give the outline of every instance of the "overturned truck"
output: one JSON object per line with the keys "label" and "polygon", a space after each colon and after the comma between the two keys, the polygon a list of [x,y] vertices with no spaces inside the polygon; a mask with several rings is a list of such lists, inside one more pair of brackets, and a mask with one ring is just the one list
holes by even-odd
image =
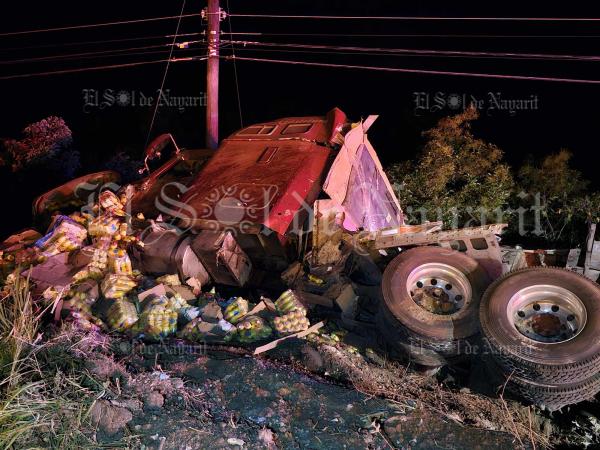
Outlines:
{"label": "overturned truck", "polygon": [[[216,151],[175,149],[174,155],[141,181],[125,188],[129,201],[127,206],[133,218],[162,218],[146,228],[141,237],[145,249],[136,251],[134,262],[143,273],[178,273],[184,279],[193,277],[204,285],[211,283],[242,287],[276,288],[285,284],[307,293],[304,301],[320,303],[331,279],[359,270],[379,301],[370,324],[388,345],[420,366],[437,366],[465,358],[464,349],[484,337],[484,358],[491,369],[508,377],[507,387],[530,401],[555,409],[593,396],[600,388],[600,288],[593,281],[569,270],[545,267],[521,268],[508,261],[498,239],[504,224],[443,231],[440,222],[407,226],[399,203],[366,134],[377,116],[352,124],[338,108],[321,117],[288,117],[243,128],[224,140]],[[359,325],[359,295],[353,291],[337,304],[350,327]],[[153,142],[147,151],[147,162],[164,157],[164,147],[173,140],[168,134]],[[43,199],[36,202],[36,211],[44,210]]]}

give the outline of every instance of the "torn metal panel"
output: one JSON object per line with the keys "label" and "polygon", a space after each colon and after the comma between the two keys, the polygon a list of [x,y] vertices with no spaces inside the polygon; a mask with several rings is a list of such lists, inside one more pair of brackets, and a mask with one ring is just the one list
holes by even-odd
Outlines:
{"label": "torn metal panel", "polygon": [[342,145],[344,137],[345,129],[349,126],[347,116],[338,108],[333,108],[327,115],[327,127],[329,134],[327,142],[333,145]]}
{"label": "torn metal panel", "polygon": [[250,278],[252,270],[252,264],[248,256],[238,244],[235,239],[234,235],[230,232],[216,232],[204,231],[198,235],[193,239],[192,246],[193,250],[209,273],[213,281],[223,284],[234,286],[243,286]]}
{"label": "torn metal panel", "polygon": [[208,273],[197,256],[191,248],[191,238],[185,240],[179,247],[174,257],[178,270],[179,275],[180,273],[182,279],[194,278],[202,284],[207,284],[211,281]]}
{"label": "torn metal panel", "polygon": [[252,265],[248,257],[238,244],[230,231],[225,234],[219,249],[216,254],[217,260],[217,264],[225,266],[236,280],[240,286],[245,285],[249,278],[252,269]]}
{"label": "torn metal panel", "polygon": [[600,274],[600,241],[596,241],[596,236],[597,224],[591,222],[588,226],[588,233],[584,249],[576,248],[570,249],[567,258],[566,268],[572,271],[583,275],[593,281],[598,281]]}
{"label": "torn metal panel", "polygon": [[579,261],[581,254],[581,249],[577,248],[573,249],[570,249],[568,254],[566,266],[565,267],[570,270],[583,275],[584,269],[579,266]]}
{"label": "torn metal panel", "polygon": [[513,248],[509,247],[501,247],[502,259],[502,263],[504,267],[504,272],[506,273],[523,268],[527,267],[527,262],[525,254],[522,248],[520,247]]}
{"label": "torn metal panel", "polygon": [[367,235],[367,239],[374,239],[374,244],[376,249],[407,246],[436,244],[440,241],[451,241],[460,240],[466,238],[474,238],[478,237],[483,233],[488,233],[494,235],[499,235],[508,224],[493,224],[476,227],[471,227],[454,230],[450,230],[440,231],[441,226],[441,222],[432,222],[421,225],[413,226],[406,226],[379,232],[373,237]]}
{"label": "torn metal panel", "polygon": [[600,274],[600,241],[595,240],[596,230],[597,224],[593,223],[589,223],[588,235],[586,245],[586,253],[584,271],[585,276],[595,281],[597,280]]}
{"label": "torn metal panel", "polygon": [[336,202],[344,209],[344,218],[343,227],[349,231],[365,230],[374,231],[384,228],[404,225],[402,210],[376,153],[366,136],[366,132],[377,116],[370,116],[367,120],[357,125],[345,135],[344,144],[333,162],[322,189]]}
{"label": "torn metal panel", "polygon": [[588,233],[584,252],[580,249],[571,249],[568,254],[566,266],[569,270],[582,274],[593,281],[598,281],[600,274],[600,241],[596,240],[596,236],[597,224],[591,222],[588,226]]}

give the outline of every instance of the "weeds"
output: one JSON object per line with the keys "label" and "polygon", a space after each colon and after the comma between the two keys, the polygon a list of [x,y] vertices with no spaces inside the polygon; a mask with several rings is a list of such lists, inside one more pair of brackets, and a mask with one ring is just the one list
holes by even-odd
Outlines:
{"label": "weeds", "polygon": [[9,291],[0,301],[0,341],[1,345],[0,362],[0,387],[8,392],[18,385],[26,374],[27,356],[32,350],[38,337],[39,317],[34,314],[31,296],[29,289],[29,280],[17,277],[14,283],[8,287]]}
{"label": "weeds", "polygon": [[7,293],[0,300],[0,449],[21,448],[89,448],[98,446],[83,432],[89,427],[89,412],[98,393],[85,386],[90,384],[85,372],[78,370],[78,362],[71,357],[61,343],[42,342],[40,329],[43,310],[34,303],[29,288],[29,280],[19,277],[5,289]]}
{"label": "weeds", "polygon": [[321,345],[318,349],[325,358],[328,372],[340,374],[352,384],[356,390],[366,395],[382,397],[401,404],[414,403],[428,410],[459,423],[485,429],[501,430],[512,434],[519,448],[550,448],[549,438],[531,420],[530,409],[508,404],[503,398],[498,400],[467,392],[455,392],[420,376],[408,373],[404,368],[390,364],[385,368],[379,368],[368,365],[362,358],[349,355],[331,346]]}

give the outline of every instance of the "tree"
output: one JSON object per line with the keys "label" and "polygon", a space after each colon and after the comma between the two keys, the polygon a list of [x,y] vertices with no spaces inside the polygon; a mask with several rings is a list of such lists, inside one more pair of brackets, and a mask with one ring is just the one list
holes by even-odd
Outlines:
{"label": "tree", "polygon": [[52,171],[57,171],[68,178],[72,177],[79,166],[79,153],[72,148],[72,132],[61,117],[51,116],[28,126],[23,130],[24,138],[20,140],[10,139],[3,142],[5,150],[1,158],[3,165],[10,167],[13,172],[18,172],[30,167],[44,165],[44,167]]}
{"label": "tree", "polygon": [[443,220],[446,227],[470,226],[508,220],[504,215],[504,210],[511,192],[513,181],[509,166],[503,162],[504,152],[495,145],[476,138],[471,131],[471,122],[478,118],[478,111],[473,105],[463,112],[454,116],[441,119],[434,128],[424,133],[425,143],[415,162],[403,162],[392,165],[388,170],[388,176],[395,185],[396,191],[401,203],[412,222],[419,222],[423,220]]}
{"label": "tree", "polygon": [[581,173],[570,166],[572,154],[568,149],[562,149],[557,153],[546,156],[541,162],[537,163],[531,160],[525,163],[518,172],[518,203],[528,209],[539,212],[534,215],[528,215],[529,219],[528,228],[545,243],[554,246],[573,247],[583,243],[586,232],[585,224],[591,221],[596,222],[600,219],[600,193],[588,193],[589,181],[584,179]]}

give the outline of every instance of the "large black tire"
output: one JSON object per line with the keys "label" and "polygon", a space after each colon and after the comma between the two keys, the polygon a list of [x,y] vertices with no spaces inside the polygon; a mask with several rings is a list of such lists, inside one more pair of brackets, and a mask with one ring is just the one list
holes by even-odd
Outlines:
{"label": "large black tire", "polygon": [[600,389],[600,374],[596,374],[590,378],[567,384],[543,384],[516,377],[509,379],[506,387],[508,391],[540,407],[544,407],[550,411],[555,411],[560,409],[565,406],[593,399],[595,395]]}
{"label": "large black tire", "polygon": [[453,340],[441,341],[435,340],[414,334],[404,326],[383,306],[377,314],[376,321],[377,326],[385,340],[384,344],[404,356],[409,363],[414,363],[420,366],[436,367],[445,365],[457,358],[460,353],[460,349],[464,347],[464,340]]}
{"label": "large black tire", "polygon": [[[481,296],[491,281],[485,271],[476,260],[459,252],[439,247],[420,247],[405,251],[392,260],[385,269],[382,282],[383,297],[378,320],[380,331],[388,340],[391,345],[404,349],[415,362],[422,365],[441,365],[446,363],[447,359],[459,356],[462,349],[467,348],[469,340],[479,333],[478,315],[479,303]],[[451,266],[461,272],[469,282],[471,289],[471,299],[457,312],[447,315],[434,314],[417,305],[408,291],[406,285],[410,273],[418,267],[430,263],[441,263]]]}
{"label": "large black tire", "polygon": [[[600,389],[600,372],[586,379],[569,383],[563,383],[557,384],[534,382],[512,374],[505,375],[506,392],[510,393],[540,407],[544,407],[550,411],[555,411],[560,409],[565,406],[593,399],[595,395]],[[491,370],[498,372],[501,368],[497,366],[497,362],[486,358],[486,363]]]}
{"label": "large black tire", "polygon": [[[600,371],[600,286],[579,274],[561,268],[546,268],[532,267],[512,272],[497,280],[486,291],[481,302],[480,317],[482,332],[489,346],[492,356],[506,373],[542,384],[566,385],[590,379]],[[517,330],[509,319],[509,302],[513,295],[523,288],[537,285],[551,285],[563,287],[577,296],[584,305],[587,312],[587,322],[577,335],[567,341],[552,343],[543,343],[526,337]]]}

